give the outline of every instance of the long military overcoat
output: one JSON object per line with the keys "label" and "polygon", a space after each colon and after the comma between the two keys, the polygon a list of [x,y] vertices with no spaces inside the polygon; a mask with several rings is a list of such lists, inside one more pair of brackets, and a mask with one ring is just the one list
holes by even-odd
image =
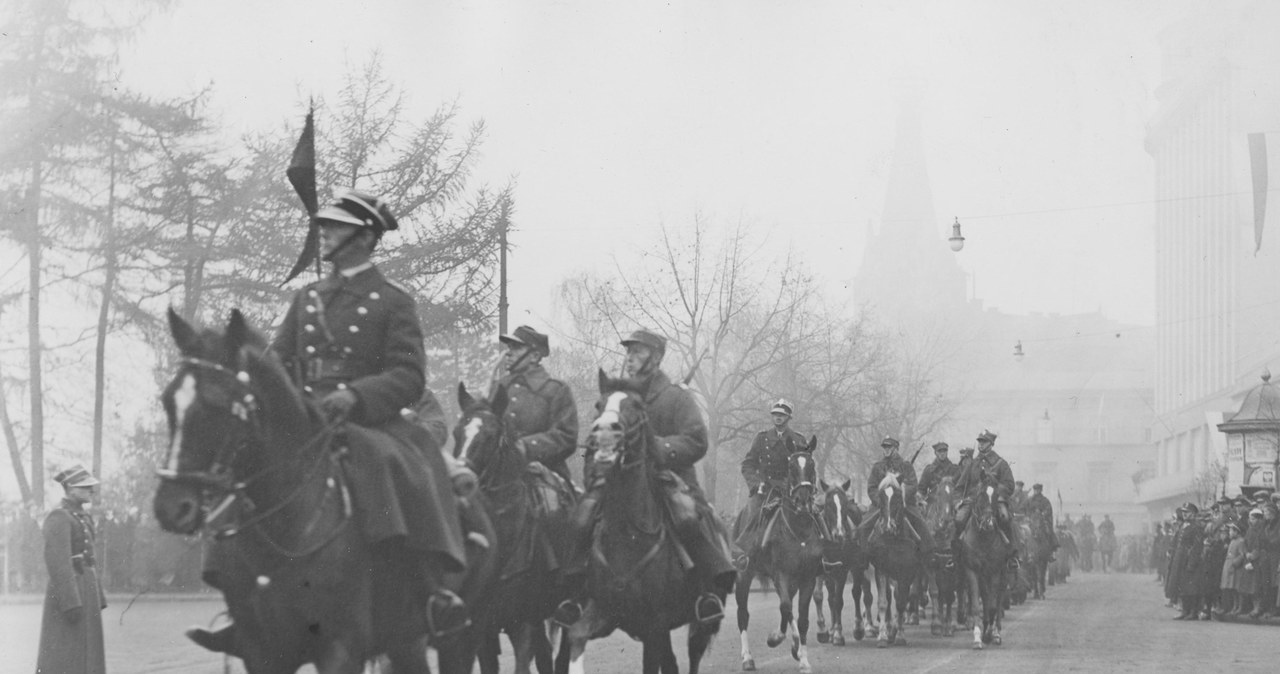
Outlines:
{"label": "long military overcoat", "polygon": [[507,432],[514,438],[523,441],[529,460],[540,462],[570,482],[571,477],[566,461],[574,452],[577,446],[578,425],[576,405],[570,388],[562,381],[552,378],[540,364],[534,364],[522,372],[505,375],[499,382],[507,389],[509,401],[504,417]]}
{"label": "long military overcoat", "polygon": [[[76,503],[64,500],[63,504],[48,515],[43,525],[45,561],[49,577],[44,603],[36,674],[100,674],[106,672],[103,634],[102,610],[107,606],[99,581],[93,556],[94,529],[91,517]],[[73,619],[67,613],[73,609],[79,609],[77,618]]]}

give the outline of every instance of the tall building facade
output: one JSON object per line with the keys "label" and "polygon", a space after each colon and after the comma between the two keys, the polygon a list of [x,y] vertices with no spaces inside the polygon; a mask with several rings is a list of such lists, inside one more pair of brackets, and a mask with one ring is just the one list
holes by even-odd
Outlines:
{"label": "tall building facade", "polygon": [[1273,150],[1269,212],[1260,250],[1256,250],[1248,133],[1267,133],[1270,146],[1280,146],[1280,54],[1274,37],[1280,34],[1280,7],[1265,2],[1217,7],[1189,17],[1161,33],[1162,83],[1156,92],[1160,109],[1149,124],[1146,145],[1155,165],[1156,297],[1154,471],[1141,485],[1139,499],[1153,517],[1166,517],[1183,501],[1205,499],[1208,487],[1218,480],[1217,491],[1235,492],[1239,486],[1222,482],[1227,440],[1215,427],[1234,410],[1239,392],[1255,385],[1264,366],[1280,357],[1280,169],[1280,153]]}

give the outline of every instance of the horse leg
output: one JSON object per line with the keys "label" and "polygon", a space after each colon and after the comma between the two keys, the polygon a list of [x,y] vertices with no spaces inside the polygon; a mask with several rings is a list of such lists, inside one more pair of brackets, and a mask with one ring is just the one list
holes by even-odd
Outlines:
{"label": "horse leg", "polygon": [[718,625],[704,625],[693,623],[688,626],[687,650],[689,665],[689,674],[698,674],[701,660],[719,628]]}
{"label": "horse leg", "polygon": [[508,630],[508,636],[511,643],[515,661],[515,674],[530,674],[530,664],[533,658],[533,643],[534,637],[532,627],[529,623],[523,623]]}
{"label": "horse leg", "polygon": [[539,674],[552,674],[554,670],[552,644],[559,635],[558,626],[553,622],[546,622],[538,621],[528,625],[533,638],[533,643],[535,667]]}
{"label": "horse leg", "polygon": [[941,594],[938,587],[937,572],[931,571],[926,573],[928,591],[927,596],[931,604],[932,612],[930,626],[930,633],[934,636],[939,636],[943,634],[942,614],[942,607]]}
{"label": "horse leg", "polygon": [[898,587],[897,605],[898,613],[897,617],[896,644],[901,645],[906,645],[907,641],[905,635],[904,620],[907,616],[907,605],[911,598],[915,596],[915,592],[910,591],[911,585],[908,585],[909,593],[901,593],[902,583]]}
{"label": "horse leg", "polygon": [[792,598],[796,591],[791,585],[791,579],[784,574],[779,573],[774,576],[775,589],[779,600],[779,614],[780,620],[778,630],[770,634],[767,640],[767,644],[770,648],[774,648],[784,641],[791,630],[793,621],[792,608]]}
{"label": "horse leg", "polygon": [[[394,674],[430,674],[430,666],[427,658],[425,641],[419,640],[392,645],[388,647],[386,655],[390,671]],[[443,672],[457,671],[467,671],[461,668],[447,669],[445,663],[466,661],[469,649],[465,643],[460,645],[447,653],[443,651],[438,653],[438,661]],[[353,671],[362,671],[364,663],[360,663],[360,667]],[[465,636],[458,641],[467,641]],[[470,669],[470,662],[465,665]]]}
{"label": "horse leg", "polygon": [[[816,638],[819,643],[828,643],[830,640],[830,634],[827,629],[827,625],[824,618],[823,601],[823,586],[825,583],[825,578],[820,576],[821,581],[816,583],[813,594],[813,598],[816,615],[817,629]],[[832,624],[835,620],[833,615]]]}
{"label": "horse leg", "polygon": [[[827,575],[824,580],[829,598],[829,608],[831,615],[830,643],[837,646],[843,646],[846,642],[843,632],[842,617],[844,600],[843,595],[844,588],[847,578],[847,572],[842,566],[838,571]],[[818,640],[821,641],[821,633]]]}
{"label": "horse leg", "polygon": [[877,648],[886,648],[889,644],[888,638],[889,626],[889,601],[891,582],[887,574],[882,572],[877,569],[876,576],[878,611],[881,628],[879,632],[877,644]]}
{"label": "horse leg", "polygon": [[582,617],[570,627],[564,629],[562,633],[563,642],[556,659],[556,674],[585,674],[583,658],[586,644],[592,635],[606,627],[605,619],[598,615],[598,610],[595,602],[589,599],[583,611]]}
{"label": "horse leg", "polygon": [[643,645],[643,653],[642,658],[644,674],[678,674],[678,668],[670,641],[670,634],[667,630],[657,629],[645,636],[642,641]]}
{"label": "horse leg", "polygon": [[816,580],[813,576],[802,579],[799,591],[799,609],[796,624],[798,631],[798,640],[793,635],[793,648],[792,652],[793,658],[799,661],[799,673],[804,674],[811,674],[812,668],[807,655],[807,632],[809,624],[809,606],[815,590]]}
{"label": "horse leg", "polygon": [[495,629],[487,629],[480,633],[476,634],[478,663],[482,674],[498,674],[499,670],[500,639],[500,632]]}
{"label": "horse leg", "polygon": [[739,573],[735,588],[735,598],[737,606],[737,620],[741,645],[741,665],[743,671],[755,671],[756,666],[749,647],[747,631],[750,619],[748,604],[752,575],[749,569]]}
{"label": "horse leg", "polygon": [[982,638],[981,615],[978,608],[978,602],[981,597],[980,590],[980,585],[976,571],[966,568],[965,571],[968,588],[968,595],[966,612],[968,625],[972,632],[973,638],[972,649],[981,650],[985,647]]}

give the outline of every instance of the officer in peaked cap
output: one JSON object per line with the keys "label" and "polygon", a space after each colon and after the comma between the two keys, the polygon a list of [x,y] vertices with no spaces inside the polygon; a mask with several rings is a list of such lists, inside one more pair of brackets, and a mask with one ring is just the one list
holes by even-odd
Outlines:
{"label": "officer in peaked cap", "polygon": [[[424,340],[415,299],[405,288],[387,279],[370,258],[385,233],[399,228],[388,202],[364,191],[346,190],[313,216],[320,231],[320,255],[332,266],[332,275],[297,292],[271,345],[305,394],[316,402],[332,424],[352,423],[369,431],[341,434],[348,449],[345,460],[355,503],[355,520],[369,544],[386,550],[386,559],[398,558],[416,576],[408,579],[424,602],[427,627],[437,638],[462,630],[470,622],[464,602],[445,586],[444,575],[466,570],[463,536],[450,471],[442,452],[429,450],[428,432],[402,417],[402,410],[415,408],[425,393],[425,360]],[[235,654],[234,624],[213,633],[201,628],[188,629],[187,636],[209,650]],[[205,577],[216,578],[218,561],[210,558]]]}
{"label": "officer in peaked cap", "polygon": [[[549,337],[525,324],[498,338],[507,348],[503,361],[505,372],[497,383],[506,390],[508,401],[504,414],[505,430],[515,441],[517,449],[530,461],[544,466],[561,478],[563,483],[552,480],[545,485],[557,494],[570,486],[570,474],[566,461],[576,449],[578,434],[577,408],[571,390],[567,384],[551,376],[541,362],[550,355]],[[561,499],[556,499],[556,505],[569,506]]]}
{"label": "officer in peaked cap", "polygon": [[913,465],[899,454],[900,443],[895,437],[885,437],[880,444],[884,455],[873,465],[868,478],[867,490],[872,506],[859,528],[860,533],[871,531],[878,519],[881,484],[890,473],[895,473],[904,493],[905,508],[904,513],[911,525],[911,530],[918,536],[917,543],[921,554],[927,557],[933,554],[934,548],[931,532],[916,506],[917,477]]}
{"label": "officer in peaked cap", "polygon": [[779,399],[771,405],[769,410],[773,427],[758,432],[741,464],[741,473],[748,486],[750,495],[742,515],[744,525],[735,542],[742,554],[737,561],[739,567],[745,569],[745,564],[758,550],[764,542],[761,538],[764,522],[768,520],[773,509],[765,508],[770,493],[785,488],[790,454],[807,450],[807,444],[803,436],[789,427],[793,411],[792,405],[784,399]]}
{"label": "officer in peaked cap", "polygon": [[41,627],[37,672],[106,672],[104,651],[102,609],[107,605],[97,576],[94,552],[95,526],[92,517],[85,509],[100,482],[79,463],[57,473],[53,479],[64,487],[65,496],[59,506],[50,512],[43,523],[44,554],[49,580],[46,592]]}
{"label": "officer in peaked cap", "polygon": [[[645,406],[655,441],[654,454],[660,469],[677,479],[659,480],[664,486],[664,496],[670,500],[679,498],[674,492],[685,492],[697,505],[697,517],[691,526],[677,527],[677,534],[694,562],[692,573],[701,591],[693,606],[695,620],[706,625],[723,619],[723,596],[730,591],[737,574],[729,555],[728,535],[718,517],[707,502],[698,482],[695,465],[708,452],[708,432],[700,410],[691,392],[671,380],[659,367],[666,351],[667,340],[651,330],[637,329],[620,342],[628,350],[623,368],[625,375],[636,382]],[[594,448],[588,446],[583,475],[588,490],[576,511],[575,521],[581,527],[589,526],[599,499],[599,481],[592,471]],[[552,618],[562,624],[572,624],[582,615],[581,597],[561,603]],[[590,550],[578,546],[569,573],[581,573]],[[586,540],[591,536],[580,536],[578,540]],[[673,504],[673,510],[683,509]]]}
{"label": "officer in peaked cap", "polygon": [[958,476],[959,466],[948,457],[949,447],[948,443],[940,441],[931,445],[934,452],[934,461],[925,466],[920,475],[919,484],[920,493],[924,498],[929,499],[933,492],[944,477],[950,477],[954,480]]}
{"label": "officer in peaked cap", "polygon": [[1009,503],[1015,489],[1015,480],[1008,462],[998,455],[993,448],[997,435],[985,429],[977,436],[978,452],[971,462],[966,462],[958,482],[958,489],[963,498],[957,509],[954,544],[958,545],[959,536],[963,531],[974,501],[983,487],[983,477],[994,482],[995,490],[993,504],[1000,528],[1011,545],[1010,566],[1017,567],[1016,549],[1018,544],[1017,531],[1012,520]]}

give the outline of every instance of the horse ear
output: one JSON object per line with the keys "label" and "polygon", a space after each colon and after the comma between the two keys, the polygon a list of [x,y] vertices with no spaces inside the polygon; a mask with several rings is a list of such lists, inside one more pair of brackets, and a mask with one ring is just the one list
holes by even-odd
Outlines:
{"label": "horse ear", "polygon": [[810,439],[806,447],[806,451],[812,454],[816,451],[817,447],[817,438],[815,433]]}
{"label": "horse ear", "polygon": [[251,331],[242,313],[234,307],[231,311],[225,335],[226,363],[238,363],[240,349],[251,339]]}
{"label": "horse ear", "polygon": [[829,486],[824,479],[819,478],[819,487],[824,493],[830,490]]}
{"label": "horse ear", "polygon": [[186,355],[191,355],[196,349],[198,341],[195,329],[170,306],[167,313],[171,333],[180,352]]}
{"label": "horse ear", "polygon": [[845,480],[840,486],[841,491],[847,492],[852,484],[852,478]]}
{"label": "horse ear", "polygon": [[466,388],[465,383],[460,381],[458,385],[457,394],[459,409],[464,411],[470,408],[475,402],[474,398],[469,393]]}
{"label": "horse ear", "polygon": [[603,368],[598,368],[598,380],[599,392],[603,395],[607,390],[609,379]]}
{"label": "horse ear", "polygon": [[490,402],[490,407],[494,414],[501,418],[505,412],[509,399],[506,387],[502,385],[498,385],[495,393],[494,393]]}

